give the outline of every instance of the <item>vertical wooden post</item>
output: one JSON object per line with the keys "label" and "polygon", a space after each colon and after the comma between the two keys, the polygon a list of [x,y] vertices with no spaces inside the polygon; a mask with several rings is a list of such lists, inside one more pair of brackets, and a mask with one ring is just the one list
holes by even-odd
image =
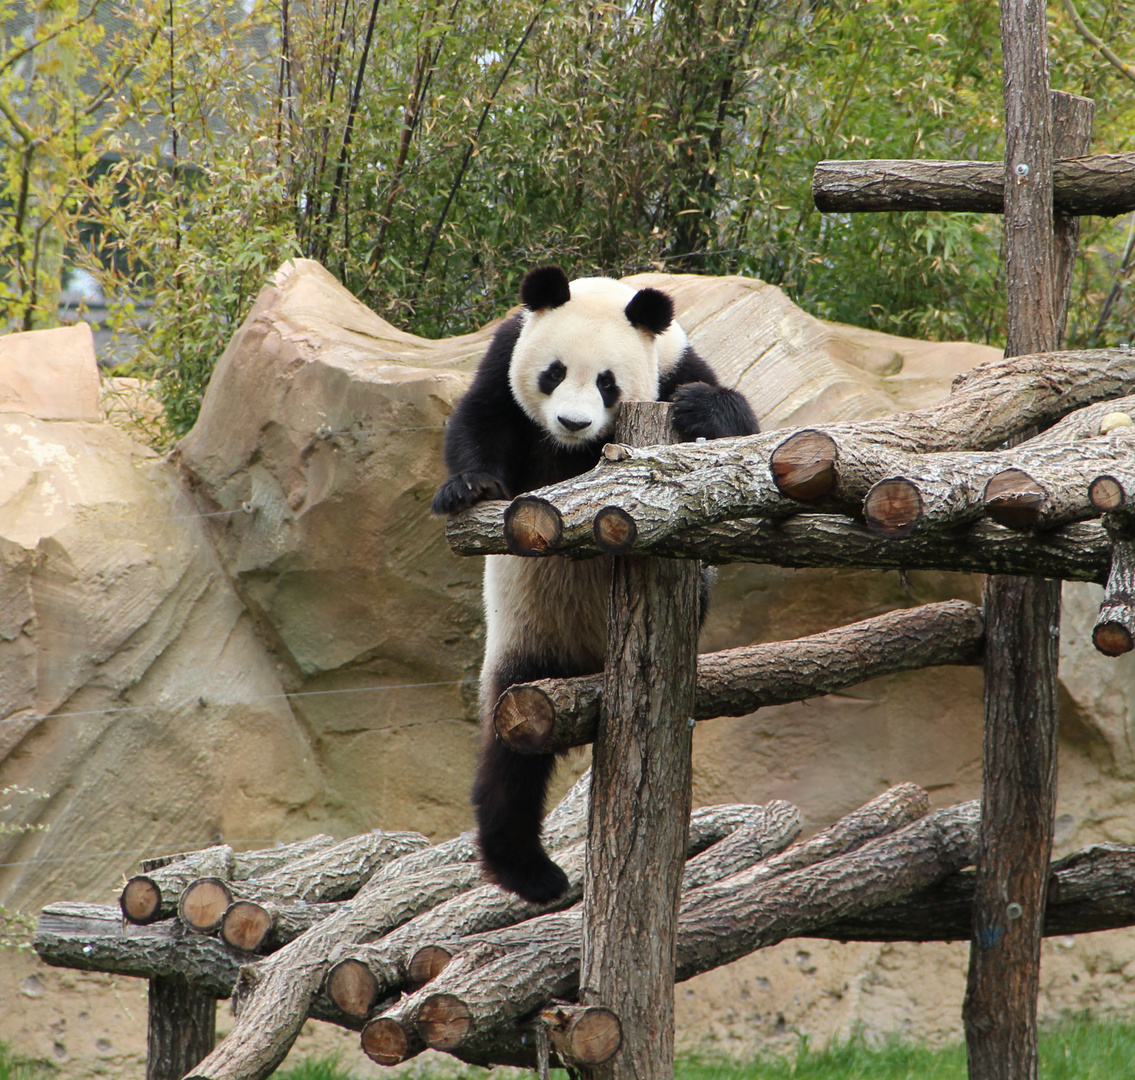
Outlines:
{"label": "vertical wooden post", "polygon": [[[971,955],[964,1012],[970,1080],[1035,1080],[1037,1073],[1036,1006],[1039,983],[1040,943],[1055,811],[1060,581],[994,576],[987,579],[984,595],[986,634],[983,795]],[[1055,350],[1065,317],[1076,231],[1065,224],[1057,251],[1052,209],[1053,111],[1048,85],[1044,0],[1001,0],[1006,129],[1005,236],[1008,307],[1007,355]],[[1061,156],[1083,153],[1090,128],[1090,110],[1062,100],[1058,115],[1077,119],[1062,125]]]}
{"label": "vertical wooden post", "polygon": [[[623,1046],[609,1062],[590,1071],[592,1077],[615,1080],[650,1080],[673,1077],[673,1011],[677,916],[691,804],[692,715],[698,624],[699,564],[695,561],[629,556],[614,559],[601,720],[594,745],[585,891],[580,1002],[610,1006],[622,1020]],[[638,446],[672,441],[668,406],[655,403],[624,403],[616,439]]]}
{"label": "vertical wooden post", "polygon": [[149,1010],[146,1080],[179,1080],[194,1069],[213,1050],[215,1042],[216,999],[195,989],[183,978],[175,976],[161,976],[150,979],[148,1000]]}

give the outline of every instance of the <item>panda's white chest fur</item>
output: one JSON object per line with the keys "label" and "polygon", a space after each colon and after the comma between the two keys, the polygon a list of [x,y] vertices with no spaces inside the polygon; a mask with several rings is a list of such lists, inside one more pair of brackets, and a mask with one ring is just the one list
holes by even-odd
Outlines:
{"label": "panda's white chest fur", "polygon": [[551,659],[584,672],[602,670],[606,639],[611,576],[611,560],[608,556],[578,561],[561,557],[527,558],[503,555],[487,557],[484,578],[484,600],[486,619],[485,670],[491,670],[505,657]]}

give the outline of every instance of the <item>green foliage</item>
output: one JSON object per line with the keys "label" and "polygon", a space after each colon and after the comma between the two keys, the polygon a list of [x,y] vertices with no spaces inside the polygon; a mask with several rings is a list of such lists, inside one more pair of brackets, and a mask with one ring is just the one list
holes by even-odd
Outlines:
{"label": "green foliage", "polygon": [[[182,0],[174,35],[163,34],[138,70],[129,94],[133,120],[112,145],[117,161],[85,182],[82,221],[88,242],[76,260],[99,280],[117,328],[135,333],[141,343],[131,372],[154,378],[173,435],[193,426],[211,370],[272,270],[297,253],[288,185],[290,166],[283,161],[271,90],[274,65],[267,48],[268,30],[261,16],[221,9],[206,0]],[[167,25],[167,5],[147,0],[140,16],[152,26]]]}
{"label": "green foliage", "polygon": [[[0,800],[4,800],[0,806],[0,839],[38,831],[46,831],[50,828],[46,822],[32,823],[26,820],[29,805],[47,798],[46,793],[13,785],[0,788]],[[22,952],[31,947],[31,939],[34,928],[34,918],[0,904],[0,948],[14,948]],[[8,817],[16,817],[18,823],[13,824]],[[0,1080],[4,1073],[0,1072]]]}
{"label": "green foliage", "polygon": [[47,1063],[24,1058],[16,1054],[5,1043],[0,1043],[0,1080],[47,1080],[56,1075],[56,1070]]}

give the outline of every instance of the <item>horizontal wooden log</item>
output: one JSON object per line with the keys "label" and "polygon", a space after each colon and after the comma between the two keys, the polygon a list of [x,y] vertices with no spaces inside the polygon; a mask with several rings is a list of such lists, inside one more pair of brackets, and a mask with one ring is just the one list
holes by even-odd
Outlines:
{"label": "horizontal wooden log", "polygon": [[857,914],[926,888],[974,860],[980,809],[976,802],[937,810],[891,834],[868,842],[854,851],[750,887],[727,888],[736,879],[728,879],[684,897],[679,924],[679,954],[677,976],[679,981],[832,921]]}
{"label": "horizontal wooden log", "polygon": [[[699,656],[693,717],[696,721],[723,716],[744,716],[762,707],[815,697],[883,675],[935,665],[979,663],[983,630],[981,614],[972,604],[954,600],[897,611],[799,639],[745,647]],[[599,675],[513,685],[501,695],[493,715],[497,733],[506,744],[520,752],[557,752],[592,741],[598,722],[603,677]]]}
{"label": "horizontal wooden log", "polygon": [[219,928],[225,912],[233,902],[233,897],[225,881],[214,877],[203,877],[191,882],[183,891],[178,901],[177,916],[187,929],[200,933],[209,933]]}
{"label": "horizontal wooden log", "polygon": [[622,1028],[619,1018],[611,1009],[601,1006],[576,1006],[560,1004],[541,1012],[539,1020],[547,1029],[551,1045],[563,1064],[577,1068],[584,1068],[604,1063],[616,1053],[622,1043]]}
{"label": "horizontal wooden log", "polygon": [[[1116,408],[1135,409],[1135,396],[1081,407],[1038,435],[1006,452],[937,454],[911,456],[870,450],[864,455],[861,447],[850,448],[837,469],[838,448],[828,439],[832,488],[840,479],[846,492],[860,489],[883,470],[891,474],[873,482],[864,499],[863,516],[880,535],[898,537],[924,527],[952,529],[988,514],[1002,525],[1020,530],[1035,530],[1095,516],[1098,511],[1084,496],[1083,484],[1094,475],[1093,458],[1100,455],[1100,464],[1120,462],[1130,456],[1133,446],[1116,427],[1105,428],[1108,415]],[[1096,439],[1113,431],[1117,434],[1109,439]]]}
{"label": "horizontal wooden log", "polygon": [[[1102,843],[1058,860],[1051,865],[1043,932],[1047,936],[1066,936],[1135,925],[1135,846]],[[931,888],[852,918],[840,920],[815,929],[806,936],[844,941],[969,941],[973,934],[972,913],[975,879],[970,871],[950,876]]]}
{"label": "horizontal wooden log", "polygon": [[988,574],[992,573],[1105,582],[1110,564],[1110,536],[1098,521],[1079,522],[1036,534],[1019,533],[986,519],[954,534],[923,532],[901,538],[881,537],[864,524],[839,515],[803,514],[786,520],[748,519],[718,523],[669,537],[652,546],[651,553],[682,557],[697,557],[715,565],[748,561],[788,567],[919,570],[924,569]]}
{"label": "horizontal wooden log", "polygon": [[1110,535],[1116,540],[1135,539],[1135,467],[1127,465],[1122,467],[1114,467],[1106,473],[1093,479],[1088,490],[1088,496],[1094,507],[1104,514],[1104,523]]}
{"label": "horizontal wooden log", "polygon": [[219,927],[221,941],[243,953],[263,953],[279,948],[298,937],[317,923],[334,914],[341,907],[341,902],[305,903],[282,905],[242,900],[233,903],[225,912]]}
{"label": "horizontal wooden log", "polygon": [[[868,525],[881,535],[898,539],[923,529],[952,530],[980,519],[985,513],[1003,526],[1019,531],[1053,528],[1063,524],[1095,517],[1098,513],[1087,497],[1088,483],[1101,471],[1130,457],[1132,448],[1130,439],[1107,435],[1063,444],[1027,442],[1006,451],[947,453],[924,455],[887,455],[885,466],[897,472],[872,484],[861,507]],[[866,472],[847,487],[859,487],[884,464],[860,453],[856,462],[846,462],[847,467],[861,466]],[[840,480],[846,479],[841,465]]]}
{"label": "horizontal wooden log", "polygon": [[335,840],[325,833],[294,842],[245,852],[235,852],[230,845],[216,845],[196,851],[180,853],[143,860],[141,864],[142,874],[129,879],[123,889],[119,902],[125,919],[139,925],[176,915],[179,896],[191,882],[202,877],[214,877],[227,881],[238,881],[273,872],[290,863],[332,846]]}
{"label": "horizontal wooden log", "polygon": [[131,877],[126,883],[120,896],[120,906],[123,917],[133,924],[142,925],[176,915],[181,894],[190,883],[202,877],[225,879],[231,878],[234,870],[234,853],[230,845],[216,845],[197,852],[172,857],[170,862],[148,867],[144,874]]}
{"label": "horizontal wooden log", "polygon": [[[816,208],[826,213],[890,212],[916,210],[962,211],[1001,214],[1004,209],[1004,161],[921,161],[880,159],[861,161],[820,161],[813,172],[812,191]],[[1135,210],[1135,153],[1116,153],[1061,160],[1054,164],[1053,208],[1057,214],[1115,216]]]}
{"label": "horizontal wooden log", "polygon": [[1135,540],[1119,539],[1114,542],[1110,571],[1105,588],[1105,594],[1093,631],[1093,642],[1097,650],[1109,656],[1119,656],[1131,651],[1135,644]]}
{"label": "horizontal wooden log", "polygon": [[824,489],[813,474],[796,492],[806,489],[822,508],[854,507],[856,514],[871,484],[893,472],[885,454],[989,450],[1031,425],[1046,425],[1094,401],[1135,391],[1135,355],[1131,350],[1115,349],[1013,358],[977,368],[957,383],[954,393],[934,406],[878,420],[841,424],[787,436],[783,431],[696,444],[621,449],[614,462],[605,459],[588,474],[521,497],[526,507],[545,521],[530,552],[505,536],[504,516],[508,503],[484,503],[447,519],[447,536],[459,554],[508,553],[590,555],[604,551],[593,532],[597,514],[614,505],[635,521],[634,552],[654,552],[665,537],[710,523],[750,516],[781,517],[800,509],[799,502],[776,485],[783,454],[800,459],[799,441],[807,435],[835,447],[839,462],[834,488]]}
{"label": "horizontal wooden log", "polygon": [[[353,984],[365,977],[353,966],[341,1000],[331,985],[340,964],[360,964],[369,972],[373,987],[365,994],[376,1001],[402,989],[411,981],[410,965],[424,947],[436,948],[441,968],[451,955],[447,944],[470,935],[497,930],[578,901],[582,895],[584,846],[582,841],[557,853],[557,860],[568,876],[569,887],[565,895],[552,906],[535,906],[493,885],[487,885],[438,905],[373,944],[337,950],[328,978],[328,993],[346,1014],[361,1020],[366,1014],[357,1013],[362,997]],[[691,813],[687,872],[714,880],[730,866],[747,865],[787,846],[799,831],[799,814],[792,805],[777,800],[767,806],[732,805],[698,808]]]}
{"label": "horizontal wooden log", "polygon": [[210,932],[220,927],[223,917],[235,899],[275,906],[291,903],[322,903],[343,900],[354,894],[382,866],[410,853],[430,847],[428,839],[420,833],[374,830],[331,845],[289,862],[262,876],[237,882],[226,882],[218,878],[201,878],[187,886],[179,900],[178,915],[189,928],[199,932]]}

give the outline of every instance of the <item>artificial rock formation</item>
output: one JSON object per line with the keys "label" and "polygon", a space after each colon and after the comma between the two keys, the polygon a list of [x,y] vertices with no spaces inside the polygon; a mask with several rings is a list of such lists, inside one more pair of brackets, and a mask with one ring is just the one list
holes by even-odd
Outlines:
{"label": "artificial rock formation", "polygon": [[[327,833],[339,840],[377,826],[444,838],[467,827],[480,635],[480,560],[455,557],[427,506],[442,473],[442,427],[494,329],[433,343],[396,330],[352,299],[319,265],[302,260],[278,272],[219,362],[196,428],[165,458],[97,411],[97,374],[88,332],[81,326],[0,340],[0,787],[18,785],[44,795],[9,794],[5,820],[50,824],[50,830],[0,837],[0,904],[29,910],[66,899],[115,904],[130,851],[141,857],[223,841],[240,850]],[[891,675],[824,697],[697,725],[694,735],[694,804],[788,800],[801,807],[808,829],[833,821],[890,783],[917,781],[943,806],[976,796],[980,781],[981,671],[954,667]],[[981,345],[921,343],[819,321],[798,310],[778,289],[750,279],[641,275],[632,282],[666,287],[691,338],[727,383],[749,394],[765,430],[879,418],[942,399],[955,376],[999,354]],[[961,986],[949,946],[903,947],[814,945],[806,963],[790,944],[685,983],[678,998],[679,1044],[708,1035],[742,1046],[800,1028],[821,1037],[856,1019],[889,1031],[916,1014],[957,1032]],[[1101,589],[1066,585],[1062,667],[1062,796],[1057,855],[1097,840],[1132,840],[1128,700],[1135,700],[1131,658],[1106,659],[1090,644]],[[953,598],[977,601],[977,582],[960,574],[785,569],[747,564],[720,570],[701,652],[809,635],[893,609]],[[127,1022],[122,980],[69,979],[18,956],[0,970],[0,998],[25,1004],[0,1021],[0,1036],[77,1072],[93,1064],[133,1073],[145,1024]],[[1073,950],[1056,944],[1048,1011],[1079,1007],[1118,989],[1098,934]],[[952,971],[931,1007],[926,964]],[[570,757],[560,789],[587,761]]]}

